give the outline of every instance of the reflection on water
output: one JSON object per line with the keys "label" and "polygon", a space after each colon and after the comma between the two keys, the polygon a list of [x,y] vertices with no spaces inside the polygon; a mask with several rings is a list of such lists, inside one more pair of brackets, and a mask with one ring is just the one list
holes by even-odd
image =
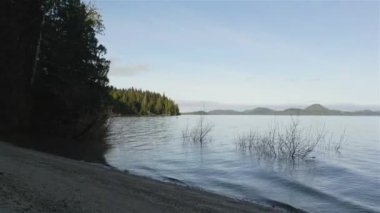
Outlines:
{"label": "reflection on water", "polygon": [[105,157],[108,163],[120,169],[166,181],[172,181],[202,188],[219,193],[242,199],[273,204],[277,202],[284,203],[313,212],[361,212],[380,211],[380,189],[380,153],[380,117],[364,117],[306,116],[298,118],[304,127],[312,126],[318,128],[323,126],[330,131],[339,135],[346,129],[347,140],[339,154],[326,152],[322,149],[317,150],[304,160],[294,161],[284,161],[259,157],[255,154],[242,152],[237,149],[235,141],[237,136],[251,130],[260,131],[265,131],[274,123],[281,125],[286,125],[290,122],[290,118],[286,116],[206,116],[207,121],[214,124],[214,128],[211,134],[213,141],[201,147],[195,144],[182,142],[181,131],[187,126],[196,124],[199,116],[188,116],[174,117],[133,117],[115,118],[110,128],[110,134],[108,138],[111,148]]}

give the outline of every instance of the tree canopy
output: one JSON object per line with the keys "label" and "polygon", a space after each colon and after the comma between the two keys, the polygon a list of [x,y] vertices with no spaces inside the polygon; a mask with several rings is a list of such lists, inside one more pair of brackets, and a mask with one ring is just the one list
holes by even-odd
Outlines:
{"label": "tree canopy", "polygon": [[110,94],[112,98],[112,112],[116,114],[127,115],[179,115],[179,109],[177,104],[172,100],[163,95],[154,92],[146,91],[139,89],[132,88],[128,89],[121,89],[111,88]]}
{"label": "tree canopy", "polygon": [[22,0],[2,0],[0,4],[0,23],[3,30],[0,35],[4,43],[0,51],[0,89],[0,132],[13,131],[23,131],[35,134],[50,135],[61,138],[82,139],[92,134],[97,137],[100,129],[105,130],[105,125],[109,112],[125,115],[179,115],[178,107],[171,99],[157,93],[133,89],[117,89],[109,86],[107,76],[109,69],[110,61],[105,58],[106,48],[98,42],[97,36],[104,30],[101,17],[94,6],[81,0],[38,0],[34,1]]}
{"label": "tree canopy", "polygon": [[94,6],[81,0],[0,0],[0,38],[3,42],[0,52],[0,139],[35,148],[78,159],[104,162],[104,154],[107,149],[107,144],[104,140],[107,132],[107,121],[111,111],[118,114],[147,115],[159,114],[172,115],[178,114],[178,108],[173,101],[162,95],[155,93],[133,89],[125,90],[118,90],[109,86],[107,76],[109,69],[110,61],[105,58],[106,48],[98,42],[97,35],[104,30],[101,17]]}
{"label": "tree canopy", "polygon": [[108,82],[107,74],[109,69],[109,61],[103,57],[106,52],[105,47],[99,44],[96,35],[102,31],[103,26],[99,15],[93,6],[84,4],[79,0],[46,0],[43,5],[44,15],[42,26],[39,57],[37,64],[35,78],[32,86],[34,103],[32,117],[33,126],[40,130],[62,136],[75,137],[79,136],[101,121],[105,113],[106,109],[108,90],[107,86]]}

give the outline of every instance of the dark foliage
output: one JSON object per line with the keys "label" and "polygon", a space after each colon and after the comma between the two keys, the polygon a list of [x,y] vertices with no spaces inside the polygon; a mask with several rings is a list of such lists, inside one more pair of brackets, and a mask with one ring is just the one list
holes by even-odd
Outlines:
{"label": "dark foliage", "polygon": [[110,92],[112,105],[112,112],[116,114],[127,115],[179,115],[179,109],[177,105],[174,101],[168,98],[164,95],[158,93],[131,88],[132,89],[121,89],[111,88]]}
{"label": "dark foliage", "polygon": [[101,32],[103,27],[101,23],[100,17],[94,8],[83,3],[79,0],[59,0],[61,1],[48,0],[43,4],[44,14],[44,19],[42,25],[39,59],[37,65],[36,73],[32,88],[33,105],[32,114],[33,132],[39,131],[56,136],[68,138],[79,138],[91,132],[91,129],[100,128],[106,118],[106,103],[108,92],[107,86],[108,82],[107,74],[109,67],[109,61],[102,57],[107,50],[102,46],[97,43],[96,34]]}
{"label": "dark foliage", "polygon": [[28,129],[30,122],[31,94],[30,93],[32,77],[40,32],[40,27],[43,15],[42,10],[42,0],[16,0],[0,0],[0,39],[2,43],[0,50],[0,132],[4,132],[24,130]]}
{"label": "dark foliage", "polygon": [[101,17],[91,4],[86,4],[79,0],[0,0],[0,38],[3,42],[0,55],[0,138],[4,140],[13,141],[23,145],[79,159],[85,155],[84,159],[95,158],[99,161],[107,146],[103,140],[106,133],[109,110],[119,114],[148,115],[154,114],[161,115],[175,115],[179,114],[178,106],[171,100],[159,94],[135,89],[119,90],[109,87],[107,75],[110,62],[103,57],[106,52],[105,47],[99,44],[96,35],[102,32],[103,28]]}
{"label": "dark foliage", "polygon": [[[0,52],[0,139],[12,141],[22,145],[76,158],[82,155],[88,155],[89,149],[93,153],[98,153],[96,158],[100,157],[106,149],[106,145],[103,140],[105,136],[109,96],[108,80],[107,75],[110,62],[103,57],[106,51],[105,47],[99,44],[96,35],[102,32],[103,27],[100,16],[93,7],[78,0],[1,0],[0,5],[0,38],[3,43]],[[94,157],[85,157],[89,159]]]}

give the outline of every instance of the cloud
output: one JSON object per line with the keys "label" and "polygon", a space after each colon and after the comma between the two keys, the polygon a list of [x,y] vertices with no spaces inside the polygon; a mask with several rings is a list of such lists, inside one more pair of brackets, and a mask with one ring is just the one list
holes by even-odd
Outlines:
{"label": "cloud", "polygon": [[111,63],[109,75],[114,76],[132,76],[137,75],[141,73],[147,72],[149,69],[149,65],[145,64],[126,64],[120,63],[120,60],[118,59],[114,59],[110,61],[113,63]]}

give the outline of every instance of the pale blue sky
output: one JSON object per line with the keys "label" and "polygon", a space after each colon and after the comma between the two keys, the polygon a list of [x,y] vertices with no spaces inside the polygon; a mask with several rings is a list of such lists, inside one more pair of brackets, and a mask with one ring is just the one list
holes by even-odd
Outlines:
{"label": "pale blue sky", "polygon": [[181,103],[201,103],[202,101],[242,105],[271,105],[296,104],[305,105],[318,102],[325,105],[344,104],[380,105],[380,75],[379,58],[380,40],[379,1],[212,1],[117,1],[99,0],[94,2],[102,15],[106,29],[100,40],[108,49],[107,57],[111,59],[112,63],[109,75],[111,85],[127,88],[134,87],[161,92]]}

